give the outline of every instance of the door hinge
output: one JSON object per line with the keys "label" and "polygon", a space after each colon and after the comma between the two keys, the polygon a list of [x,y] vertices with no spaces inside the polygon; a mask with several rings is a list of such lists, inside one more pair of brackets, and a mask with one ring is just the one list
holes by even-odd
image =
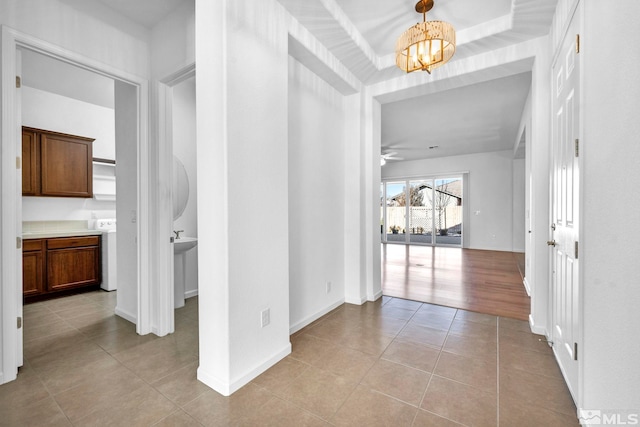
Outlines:
{"label": "door hinge", "polygon": [[16,88],[21,88],[21,78],[20,76],[16,76]]}
{"label": "door hinge", "polygon": [[21,249],[22,245],[22,239],[19,237],[17,237],[16,240],[16,249]]}
{"label": "door hinge", "polygon": [[573,359],[577,361],[578,359],[578,343],[575,343],[574,341],[573,358]]}
{"label": "door hinge", "polygon": [[17,317],[17,327],[19,330],[22,326],[22,317]]}
{"label": "door hinge", "polygon": [[578,241],[575,241],[574,245],[575,247],[574,259],[578,259],[579,251],[579,245]]}
{"label": "door hinge", "polygon": [[576,43],[575,47],[576,51],[576,54],[579,54],[580,52],[580,35],[578,34],[576,34]]}
{"label": "door hinge", "polygon": [[21,169],[21,165],[22,165],[21,159],[20,157],[16,157],[16,167],[18,170]]}
{"label": "door hinge", "polygon": [[575,139],[575,157],[579,157],[579,139]]}

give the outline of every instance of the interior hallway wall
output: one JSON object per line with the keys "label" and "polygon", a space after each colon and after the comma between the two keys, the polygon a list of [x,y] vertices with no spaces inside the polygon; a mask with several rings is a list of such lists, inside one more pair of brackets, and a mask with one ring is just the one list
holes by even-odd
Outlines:
{"label": "interior hallway wall", "polygon": [[514,159],[512,164],[513,172],[512,199],[512,251],[517,252],[525,252],[526,225],[525,216],[525,201],[526,195],[525,180],[525,159]]}
{"label": "interior hallway wall", "polygon": [[[607,413],[621,413],[621,421],[626,421],[628,412],[640,414],[640,383],[638,326],[640,322],[640,287],[638,283],[638,247],[640,200],[636,192],[640,179],[640,147],[637,136],[640,132],[640,122],[637,118],[640,111],[640,81],[637,77],[637,69],[640,62],[640,49],[631,49],[619,56],[611,46],[622,39],[632,47],[640,42],[636,17],[640,15],[640,2],[633,0],[619,0],[614,7],[603,8],[594,2],[582,1],[584,9],[584,24],[582,76],[583,134],[580,141],[581,171],[581,221],[580,228],[581,288],[583,304],[583,347],[581,365],[581,389],[582,401],[577,404],[583,409],[599,409]],[[606,220],[613,213],[622,213],[623,221],[611,223]],[[601,31],[607,27],[615,28],[615,31]]]}
{"label": "interior hallway wall", "polygon": [[[344,301],[344,214],[344,147],[345,143],[344,104],[343,96],[324,81],[293,58],[289,57],[289,202],[289,268],[290,328],[293,333]],[[326,289],[329,281],[331,290]]]}

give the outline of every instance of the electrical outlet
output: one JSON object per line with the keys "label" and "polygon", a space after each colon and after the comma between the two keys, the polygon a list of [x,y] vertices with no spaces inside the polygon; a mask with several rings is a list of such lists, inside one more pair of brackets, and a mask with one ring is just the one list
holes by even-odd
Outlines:
{"label": "electrical outlet", "polygon": [[270,309],[268,308],[261,312],[261,327],[265,327],[265,326],[269,325],[270,321]]}
{"label": "electrical outlet", "polygon": [[332,288],[332,283],[331,281],[327,281],[326,284],[326,292],[327,294],[331,292]]}

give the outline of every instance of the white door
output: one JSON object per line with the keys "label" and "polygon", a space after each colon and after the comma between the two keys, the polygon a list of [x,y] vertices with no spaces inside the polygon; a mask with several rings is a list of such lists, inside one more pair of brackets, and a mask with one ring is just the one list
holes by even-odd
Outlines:
{"label": "white door", "polygon": [[578,371],[580,318],[579,295],[580,290],[578,237],[579,177],[579,89],[580,55],[577,51],[579,22],[578,14],[576,12],[562,43],[560,51],[552,70],[553,127],[551,172],[552,186],[552,238],[549,243],[552,248],[552,309],[553,325],[552,338],[554,352],[573,396],[577,399],[578,383]]}

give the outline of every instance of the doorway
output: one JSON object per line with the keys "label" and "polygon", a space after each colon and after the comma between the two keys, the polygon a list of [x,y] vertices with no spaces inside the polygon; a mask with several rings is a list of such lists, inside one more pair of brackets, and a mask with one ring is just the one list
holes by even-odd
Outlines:
{"label": "doorway", "polygon": [[[5,245],[2,258],[2,333],[3,337],[2,356],[2,375],[0,383],[14,380],[17,374],[17,368],[22,365],[21,345],[22,341],[22,255],[21,247],[22,225],[21,178],[20,167],[16,168],[16,160],[20,160],[21,122],[19,83],[12,76],[22,70],[19,49],[37,52],[49,58],[113,79],[115,88],[115,113],[116,137],[126,135],[122,140],[131,152],[128,157],[132,179],[126,181],[136,183],[124,211],[131,230],[132,252],[135,256],[131,266],[131,293],[136,299],[131,303],[130,316],[136,323],[136,329],[139,334],[145,334],[151,331],[149,306],[150,302],[149,269],[141,268],[142,261],[147,258],[150,248],[147,215],[149,203],[148,178],[142,172],[148,169],[148,160],[146,132],[148,117],[148,104],[141,101],[147,98],[147,81],[138,77],[110,67],[76,53],[68,51],[34,38],[3,27],[2,32],[3,47],[2,54],[2,73],[12,78],[2,80],[2,108],[4,119],[2,125],[3,156],[2,161],[2,181],[3,201],[1,214],[3,241],[13,241],[8,236],[16,236],[17,244]],[[16,329],[16,317],[20,321]]]}
{"label": "doorway", "polygon": [[174,247],[174,308],[180,308],[185,305],[185,300],[198,295],[198,253],[197,240],[198,236],[197,217],[197,175],[196,128],[196,86],[195,69],[191,66],[182,72],[179,78],[169,82],[171,93],[171,143],[173,155],[173,181],[172,192]]}

